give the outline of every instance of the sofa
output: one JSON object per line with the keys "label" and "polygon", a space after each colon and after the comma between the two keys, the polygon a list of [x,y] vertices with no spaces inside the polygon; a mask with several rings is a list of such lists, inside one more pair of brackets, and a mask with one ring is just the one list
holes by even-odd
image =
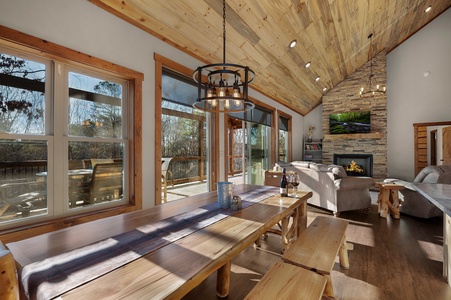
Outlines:
{"label": "sofa", "polygon": [[[389,178],[384,180],[385,183],[393,183],[403,185],[404,189],[398,191],[398,195],[402,202],[400,209],[400,212],[412,216],[422,218],[430,218],[443,215],[442,211],[426,198],[416,191],[412,183],[399,179]],[[441,165],[439,166],[427,166],[420,171],[413,181],[413,183],[430,183],[435,184],[439,183],[444,184],[451,184],[451,165]]]}
{"label": "sofa", "polygon": [[368,209],[371,205],[371,199],[369,190],[375,185],[374,179],[367,177],[348,176],[343,166],[319,164],[314,162],[304,161],[295,161],[290,163],[280,162],[276,163],[275,167],[279,169],[286,168],[287,172],[295,172],[299,174],[301,182],[299,186],[299,190],[311,190],[313,195],[308,201],[309,204],[331,211],[336,215],[344,211],[363,209]]}

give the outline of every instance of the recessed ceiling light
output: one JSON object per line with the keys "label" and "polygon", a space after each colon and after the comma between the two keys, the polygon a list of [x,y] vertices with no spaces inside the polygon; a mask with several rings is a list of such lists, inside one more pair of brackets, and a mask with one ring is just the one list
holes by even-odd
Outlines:
{"label": "recessed ceiling light", "polygon": [[319,81],[320,79],[319,75],[315,80],[315,81]]}
{"label": "recessed ceiling light", "polygon": [[311,64],[311,62],[307,62],[305,66],[307,68],[309,68]]}
{"label": "recessed ceiling light", "polygon": [[323,92],[327,90],[327,88],[325,86],[323,89]]}
{"label": "recessed ceiling light", "polygon": [[291,41],[289,45],[290,48],[296,47],[295,46],[297,42],[296,38],[295,40]]}
{"label": "recessed ceiling light", "polygon": [[425,10],[426,13],[430,11],[432,7],[430,6],[428,6]]}

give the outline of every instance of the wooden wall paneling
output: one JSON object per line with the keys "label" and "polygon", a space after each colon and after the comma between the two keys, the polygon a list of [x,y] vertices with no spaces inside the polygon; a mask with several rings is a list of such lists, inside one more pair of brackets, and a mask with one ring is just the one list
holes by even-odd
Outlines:
{"label": "wooden wall paneling", "polygon": [[[319,74],[322,82],[329,90],[347,78],[368,61],[369,33],[375,30],[374,43],[374,53],[378,53],[385,49],[388,53],[450,7],[451,0],[432,1],[432,10],[427,13],[423,12],[430,2],[417,0],[411,1],[407,0],[393,1],[386,0],[370,1],[296,1],[290,0],[261,1],[226,0],[227,63],[242,63],[251,67],[257,75],[251,87],[300,114],[305,115],[321,104],[322,85],[314,81]],[[207,64],[220,61],[222,57],[222,2],[217,0],[193,1],[176,1],[158,0],[148,1],[90,0],[90,2],[140,28],[197,59]],[[287,46],[294,37],[299,42],[293,49]],[[305,71],[304,64],[312,61],[312,67]]]}

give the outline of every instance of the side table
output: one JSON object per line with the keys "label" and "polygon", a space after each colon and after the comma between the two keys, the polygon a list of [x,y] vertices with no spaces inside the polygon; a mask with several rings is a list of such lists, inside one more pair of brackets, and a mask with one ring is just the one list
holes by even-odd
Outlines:
{"label": "side table", "polygon": [[384,183],[382,182],[377,182],[376,185],[380,187],[380,192],[378,196],[378,211],[381,217],[387,218],[389,211],[394,219],[400,219],[400,213],[399,208],[400,204],[400,200],[398,196],[398,190],[404,189],[404,185]]}

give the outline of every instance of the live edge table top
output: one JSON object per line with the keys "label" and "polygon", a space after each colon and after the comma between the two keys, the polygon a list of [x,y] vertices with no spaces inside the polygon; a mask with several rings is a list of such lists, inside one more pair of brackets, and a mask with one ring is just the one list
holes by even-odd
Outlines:
{"label": "live edge table top", "polygon": [[[205,278],[250,245],[263,233],[298,207],[306,204],[306,200],[311,197],[311,192],[299,192],[299,198],[280,197],[277,193],[277,189],[250,185],[236,185],[233,194],[238,195],[245,193],[272,190],[272,195],[264,196],[262,200],[197,230],[189,234],[157,248],[126,264],[62,295],[62,299],[79,299],[89,295],[90,298],[168,298],[180,298]],[[165,204],[153,208],[99,220],[50,233],[8,245],[17,261],[21,267],[91,244],[110,237],[132,231],[141,226],[148,226],[161,221],[217,202],[216,192],[210,192]]]}

